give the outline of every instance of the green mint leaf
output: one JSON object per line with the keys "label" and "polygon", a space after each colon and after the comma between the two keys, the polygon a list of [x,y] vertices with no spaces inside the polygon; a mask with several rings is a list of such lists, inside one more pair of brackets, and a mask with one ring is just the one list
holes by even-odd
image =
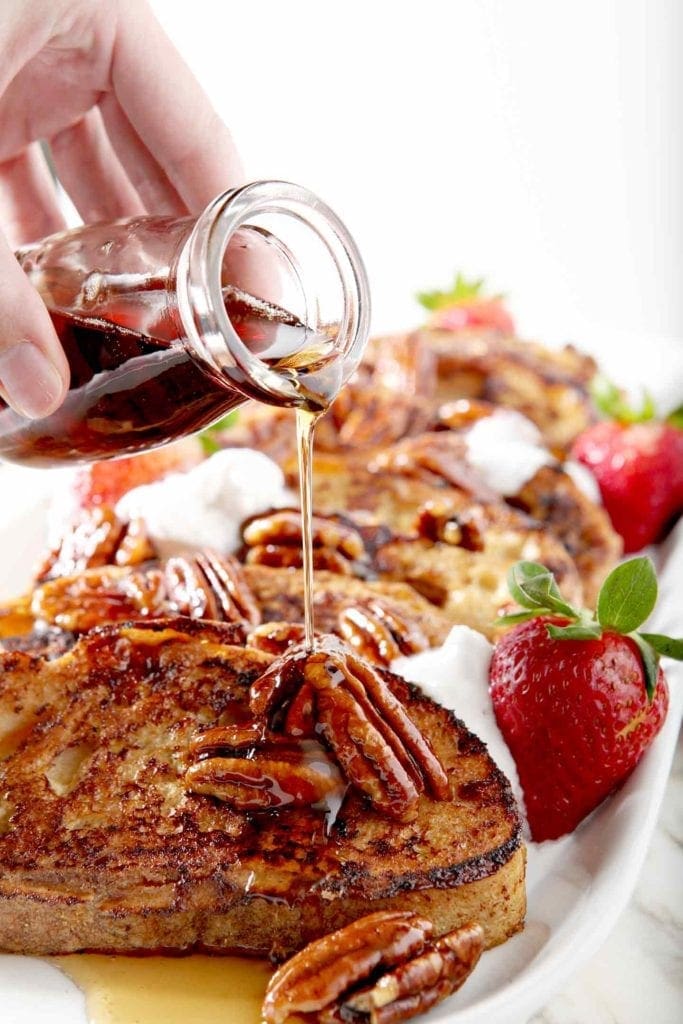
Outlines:
{"label": "green mint leaf", "polygon": [[643,639],[643,637],[635,632],[628,634],[638,646],[641,656],[644,671],[645,683],[648,701],[652,702],[656,688],[659,666],[659,656],[649,643]]}
{"label": "green mint leaf", "polygon": [[579,640],[600,638],[602,634],[600,626],[596,623],[579,623],[566,626],[558,626],[551,624],[546,624],[547,633],[553,638],[564,639],[575,639]]}
{"label": "green mint leaf", "polygon": [[621,564],[614,569],[605,580],[598,595],[597,617],[600,624],[606,629],[610,629],[626,635],[639,627],[651,613],[656,603],[658,589],[654,566],[648,557],[638,557]]}
{"label": "green mint leaf", "polygon": [[468,281],[464,276],[458,273],[452,286],[449,290],[418,293],[416,297],[418,302],[429,311],[436,311],[483,297],[482,292],[485,280],[481,279]]}
{"label": "green mint leaf", "polygon": [[548,611],[558,613],[571,618],[577,618],[577,612],[569,605],[563,601],[552,572],[539,563],[520,561],[511,567],[508,573],[508,586],[512,597],[525,609]]}
{"label": "green mint leaf", "polygon": [[222,446],[217,442],[217,436],[221,431],[226,430],[235,424],[238,415],[237,411],[233,411],[197,435],[205,454],[209,456],[220,450]]}
{"label": "green mint leaf", "polygon": [[681,661],[683,660],[683,638],[671,638],[665,635],[645,633],[639,633],[640,637],[654,649],[659,654]]}
{"label": "green mint leaf", "polygon": [[637,409],[630,405],[623,391],[601,374],[597,374],[591,382],[590,388],[592,398],[599,411],[607,418],[615,420],[620,423],[629,424],[649,421],[656,418],[656,408],[653,398],[647,391],[643,391],[643,398],[641,406]]}
{"label": "green mint leaf", "polygon": [[679,429],[683,430],[683,405],[682,405],[668,415],[666,422],[671,425]]}
{"label": "green mint leaf", "polygon": [[498,618],[494,621],[494,626],[502,626],[518,624],[529,620],[543,613],[540,609],[535,611],[528,611],[517,613],[506,614]]}

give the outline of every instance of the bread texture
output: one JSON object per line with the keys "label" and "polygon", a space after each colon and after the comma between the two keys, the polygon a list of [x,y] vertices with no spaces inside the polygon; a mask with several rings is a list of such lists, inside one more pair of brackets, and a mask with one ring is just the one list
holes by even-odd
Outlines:
{"label": "bread texture", "polygon": [[207,728],[237,720],[244,709],[250,685],[272,660],[269,654],[240,645],[238,625],[173,619],[99,628],[79,639],[71,649],[52,661],[19,651],[0,653],[0,949],[6,952],[44,954],[99,949],[118,952],[211,950],[280,957],[376,908],[413,909],[433,919],[438,935],[474,918],[483,925],[488,947],[500,943],[522,926],[525,911],[524,854],[518,812],[508,783],[478,739],[453,715],[389,672],[384,678],[430,741],[449,775],[450,797],[443,802],[421,795],[416,820],[398,823],[374,811],[356,791],[348,789],[334,818],[310,807],[255,814],[186,790],[183,782],[191,739]]}

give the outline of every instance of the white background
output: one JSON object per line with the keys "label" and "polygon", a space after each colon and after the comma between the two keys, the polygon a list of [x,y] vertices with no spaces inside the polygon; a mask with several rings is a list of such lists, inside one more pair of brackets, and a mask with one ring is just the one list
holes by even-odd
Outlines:
{"label": "white background", "polygon": [[153,0],[154,9],[235,135],[250,177],[279,177],[306,184],[334,207],[357,238],[371,274],[375,330],[409,327],[420,320],[413,292],[446,284],[456,269],[483,277],[508,294],[522,333],[553,343],[571,340],[602,353],[610,371],[631,379],[658,380],[669,404],[683,400],[683,198],[683,64],[682,57],[683,4],[678,0],[426,0],[411,2],[303,0]]}

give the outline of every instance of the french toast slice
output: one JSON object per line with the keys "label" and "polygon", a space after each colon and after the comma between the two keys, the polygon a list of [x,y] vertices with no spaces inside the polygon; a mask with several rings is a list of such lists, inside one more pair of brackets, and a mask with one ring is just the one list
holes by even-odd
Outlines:
{"label": "french toast slice", "polygon": [[412,909],[434,920],[437,935],[473,919],[482,923],[488,947],[500,943],[522,926],[525,911],[524,854],[518,812],[508,783],[483,746],[456,717],[389,672],[383,676],[432,745],[448,774],[450,796],[441,802],[421,794],[415,820],[395,822],[372,809],[355,790],[348,789],[335,819],[309,807],[254,814],[187,791],[183,783],[191,740],[200,730],[241,720],[250,685],[272,661],[270,655],[234,643],[239,626],[179,619],[103,627],[80,638],[69,652],[48,662],[23,652],[0,653],[0,794],[0,951],[45,954],[94,949],[121,952],[210,950],[280,957],[374,909]]}
{"label": "french toast slice", "polygon": [[589,392],[590,381],[598,370],[595,361],[569,344],[559,350],[489,330],[450,331],[434,327],[427,327],[397,339],[375,339],[367,348],[364,363],[371,368],[375,364],[380,382],[397,376],[405,390],[407,383],[405,368],[411,361],[424,366],[427,351],[435,362],[436,383],[429,388],[428,396],[435,406],[456,398],[481,399],[520,411],[537,425],[549,446],[558,451],[568,451],[573,441],[595,418]]}

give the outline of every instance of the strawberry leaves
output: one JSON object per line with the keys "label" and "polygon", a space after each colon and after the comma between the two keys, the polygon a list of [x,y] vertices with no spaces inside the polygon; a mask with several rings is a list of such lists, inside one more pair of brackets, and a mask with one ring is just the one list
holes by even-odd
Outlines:
{"label": "strawberry leaves", "polygon": [[630,637],[638,647],[641,657],[648,700],[652,700],[656,686],[660,655],[683,661],[683,638],[677,639],[658,634],[636,632],[650,615],[656,603],[658,590],[654,566],[648,557],[638,557],[618,565],[606,578],[598,596],[596,613],[583,609],[576,609],[563,600],[552,572],[542,565],[534,562],[521,561],[512,566],[508,574],[508,585],[511,595],[524,611],[504,616],[496,621],[498,625],[513,625],[541,615],[554,615],[569,619],[568,625],[545,624],[550,637],[568,640],[599,639],[605,630]]}
{"label": "strawberry leaves", "polygon": [[445,291],[438,290],[418,293],[416,297],[419,303],[426,309],[432,312],[475,300],[483,298],[484,279],[480,279],[468,281],[462,274],[458,273],[451,288]]}
{"label": "strawberry leaves", "polygon": [[605,580],[598,595],[597,610],[598,623],[606,629],[625,634],[637,629],[650,615],[656,603],[658,590],[656,576],[653,564],[648,557],[639,557],[626,562],[616,567]]}
{"label": "strawberry leaves", "polygon": [[521,560],[513,566],[508,575],[508,584],[511,595],[523,607],[531,610],[526,617],[536,614],[536,610],[551,611],[574,618],[575,613],[573,608],[562,600],[560,592],[552,572],[540,564]]}
{"label": "strawberry leaves", "polygon": [[647,391],[643,392],[642,404],[639,409],[630,405],[623,391],[601,374],[597,374],[592,380],[590,386],[591,396],[598,410],[607,418],[623,424],[631,424],[651,421],[656,418],[656,410],[653,398]]}

